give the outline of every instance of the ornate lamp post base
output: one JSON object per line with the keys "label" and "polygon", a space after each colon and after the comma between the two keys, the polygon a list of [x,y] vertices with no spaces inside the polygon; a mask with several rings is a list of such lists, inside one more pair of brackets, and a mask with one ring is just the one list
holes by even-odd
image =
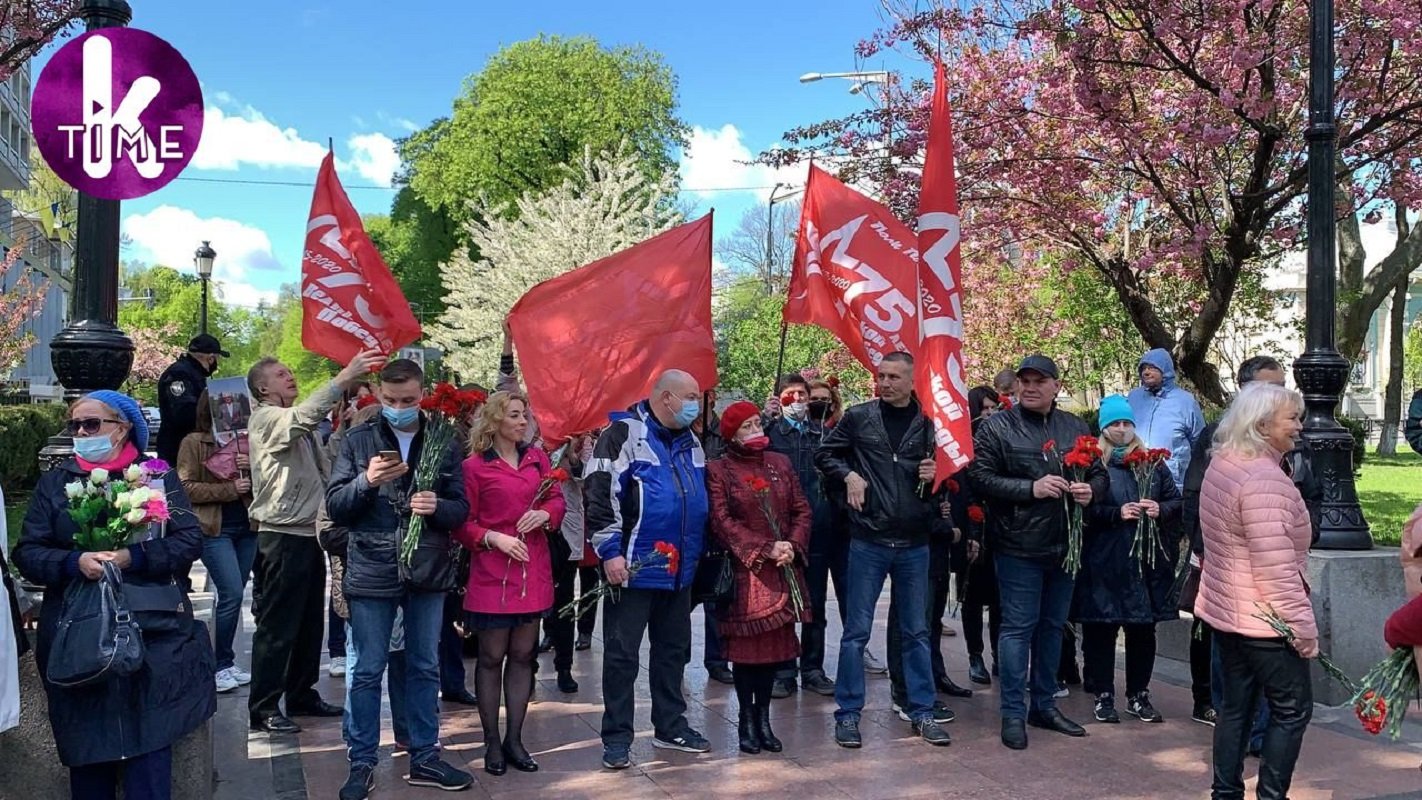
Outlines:
{"label": "ornate lamp post base", "polygon": [[[57,334],[50,344],[52,365],[60,382],[65,388],[64,399],[71,402],[89,392],[101,389],[120,389],[132,366],[135,348],[131,340],[117,327],[99,320],[87,319],[74,322]],[[51,437],[39,455],[41,470],[47,470],[72,455],[72,438],[61,433]]]}
{"label": "ornate lamp post base", "polygon": [[1303,436],[1311,451],[1310,464],[1323,488],[1322,504],[1316,511],[1320,522],[1320,538],[1317,548],[1333,550],[1366,550],[1372,548],[1372,538],[1356,493],[1353,465],[1354,438],[1350,431],[1337,422],[1333,412],[1348,380],[1349,362],[1335,351],[1326,349],[1306,351],[1293,365],[1294,379],[1303,393],[1306,407]]}

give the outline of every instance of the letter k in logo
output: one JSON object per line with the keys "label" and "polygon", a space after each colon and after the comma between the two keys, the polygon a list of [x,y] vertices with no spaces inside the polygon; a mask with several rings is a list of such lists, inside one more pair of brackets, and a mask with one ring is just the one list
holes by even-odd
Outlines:
{"label": "letter k in logo", "polygon": [[163,165],[158,159],[157,150],[138,118],[161,90],[161,84],[155,77],[145,75],[136,79],[118,106],[113,112],[113,76],[112,43],[102,35],[95,35],[84,41],[83,63],[84,121],[85,125],[84,156],[84,171],[90,178],[101,179],[110,175],[121,142],[129,145],[130,157],[140,175],[151,180],[162,175]]}

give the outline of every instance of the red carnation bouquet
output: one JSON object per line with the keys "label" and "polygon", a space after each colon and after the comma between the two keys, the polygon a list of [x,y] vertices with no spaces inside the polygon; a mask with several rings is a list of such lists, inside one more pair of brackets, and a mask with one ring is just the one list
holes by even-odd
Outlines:
{"label": "red carnation bouquet", "polygon": [[1367,732],[1376,736],[1386,729],[1393,740],[1399,738],[1408,706],[1419,696],[1419,675],[1413,646],[1397,647],[1363,677],[1351,700],[1358,718]]}
{"label": "red carnation bouquet", "polygon": [[[420,407],[425,413],[426,422],[419,462],[414,467],[412,493],[432,490],[440,475],[440,470],[457,430],[457,422],[465,418],[487,399],[484,393],[475,390],[461,391],[447,383],[438,383],[432,393],[421,400]],[[424,525],[424,517],[412,515],[401,543],[401,558],[404,564],[410,565]]]}
{"label": "red carnation bouquet", "polygon": [[[1136,479],[1139,499],[1150,499],[1150,494],[1157,467],[1171,455],[1168,449],[1136,449],[1125,456],[1124,463]],[[1131,556],[1136,558],[1142,573],[1147,566],[1154,568],[1155,560],[1157,520],[1149,515],[1143,509],[1139,512],[1137,530],[1132,543]]]}
{"label": "red carnation bouquet", "polygon": [[[627,566],[629,581],[644,568],[664,566],[670,574],[675,575],[679,572],[679,552],[674,544],[664,541],[655,541],[653,551],[647,558],[630,561]],[[595,607],[600,599],[607,596],[615,597],[619,587],[611,585],[604,579],[593,588],[559,610],[559,617],[575,621]]]}
{"label": "red carnation bouquet", "polygon": [[[772,504],[771,493],[771,483],[763,477],[753,476],[746,479],[746,484],[758,498],[762,511],[770,525],[774,537],[777,542],[782,539]],[[792,606],[797,618],[802,614],[806,606],[798,582],[793,563],[781,565],[782,575],[789,591]]]}
{"label": "red carnation bouquet", "polygon": [[[1091,436],[1079,436],[1073,447],[1061,460],[1064,476],[1069,482],[1080,483],[1085,481],[1086,473],[1094,463],[1103,456],[1098,440]],[[1068,521],[1068,550],[1063,566],[1066,571],[1074,577],[1080,569],[1083,520],[1083,510],[1081,505],[1075,502],[1071,494],[1067,492],[1062,494]]]}

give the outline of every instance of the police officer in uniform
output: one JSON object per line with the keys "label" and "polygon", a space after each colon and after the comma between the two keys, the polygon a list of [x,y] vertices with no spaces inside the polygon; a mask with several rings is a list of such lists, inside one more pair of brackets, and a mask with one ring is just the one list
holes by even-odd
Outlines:
{"label": "police officer in uniform", "polygon": [[161,421],[156,447],[157,456],[170,464],[176,464],[181,440],[195,430],[198,399],[206,387],[208,377],[216,371],[219,358],[227,358],[231,355],[222,349],[219,340],[214,336],[204,333],[193,338],[189,343],[188,350],[163,372],[159,380],[158,393]]}

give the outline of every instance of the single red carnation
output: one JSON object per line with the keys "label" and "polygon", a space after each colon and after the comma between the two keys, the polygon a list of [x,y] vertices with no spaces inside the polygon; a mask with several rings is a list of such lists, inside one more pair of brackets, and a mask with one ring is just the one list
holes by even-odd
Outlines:
{"label": "single red carnation", "polygon": [[548,477],[555,482],[561,483],[570,479],[570,474],[566,469],[559,467],[560,468],[555,468],[549,472]]}
{"label": "single red carnation", "polygon": [[768,492],[771,487],[769,481],[760,476],[754,476],[746,479],[746,483],[754,492],[761,493]]}
{"label": "single red carnation", "polygon": [[956,480],[950,478],[946,481],[949,491],[952,493],[958,493],[960,490],[960,486]]}
{"label": "single red carnation", "polygon": [[975,504],[969,506],[967,510],[967,514],[970,521],[977,524],[982,524],[985,520],[985,512],[981,506]]}
{"label": "single red carnation", "polygon": [[1054,439],[1048,439],[1042,447],[1042,453],[1050,453],[1056,451],[1056,443]]}

